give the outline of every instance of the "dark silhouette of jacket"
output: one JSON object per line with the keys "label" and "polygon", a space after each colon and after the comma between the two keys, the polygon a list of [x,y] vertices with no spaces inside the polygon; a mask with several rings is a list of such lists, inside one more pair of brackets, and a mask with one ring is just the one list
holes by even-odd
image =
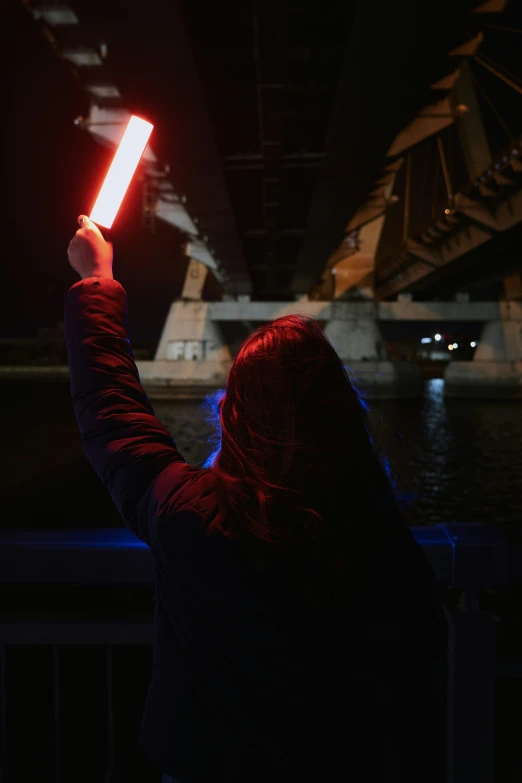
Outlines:
{"label": "dark silhouette of jacket", "polygon": [[[186,464],[167,429],[157,420],[140,382],[128,338],[126,296],[123,286],[114,280],[92,278],[77,282],[66,295],[65,323],[73,405],[86,455],[108,490],[126,525],[152,549],[156,597],[152,678],[147,697],[139,740],[158,767],[181,783],[242,783],[332,780],[441,783],[444,779],[446,656],[446,621],[431,566],[406,526],[392,528],[386,540],[376,537],[369,551],[360,553],[365,565],[342,601],[318,607],[304,600],[290,570],[276,567],[261,571],[254,566],[240,543],[208,529],[220,511],[210,471]],[[375,520],[361,517],[359,524],[371,526]]]}

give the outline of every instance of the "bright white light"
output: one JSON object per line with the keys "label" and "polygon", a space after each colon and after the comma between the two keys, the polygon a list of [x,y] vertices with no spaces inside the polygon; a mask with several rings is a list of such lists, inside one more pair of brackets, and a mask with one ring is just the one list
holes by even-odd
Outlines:
{"label": "bright white light", "polygon": [[93,208],[90,217],[92,221],[106,228],[110,229],[141,158],[153,129],[153,125],[138,117],[133,115],[130,119],[119,145]]}
{"label": "bright white light", "polygon": [[432,339],[429,337],[425,337],[420,339],[422,344],[427,344],[432,342]]}
{"label": "bright white light", "polygon": [[453,348],[456,349],[458,348],[458,343],[453,343]]}
{"label": "bright white light", "polygon": [[452,351],[453,349],[453,344],[449,344],[448,346],[448,350]]}
{"label": "bright white light", "polygon": [[438,333],[436,334],[435,334],[434,338],[436,341],[440,341],[442,338],[440,334]]}
{"label": "bright white light", "polygon": [[470,342],[470,347],[475,348],[477,344],[475,341],[471,341],[473,342]]}

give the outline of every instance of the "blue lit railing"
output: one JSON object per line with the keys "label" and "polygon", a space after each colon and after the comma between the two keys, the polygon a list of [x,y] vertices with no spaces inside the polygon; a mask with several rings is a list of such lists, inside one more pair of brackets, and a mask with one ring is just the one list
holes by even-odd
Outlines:
{"label": "blue lit railing", "polygon": [[[498,661],[496,651],[496,616],[480,610],[479,593],[482,588],[501,587],[522,581],[522,531],[518,528],[502,529],[491,524],[451,524],[411,528],[413,535],[426,554],[441,585],[459,590],[459,605],[446,609],[449,623],[448,752],[448,783],[493,783],[494,711],[495,680],[500,677],[522,677],[521,661]],[[150,549],[125,528],[57,531],[0,530],[0,586],[152,587],[153,565]],[[5,651],[7,645],[53,645],[54,701],[58,701],[60,678],[58,649],[60,645],[104,645],[107,649],[109,767],[104,780],[113,781],[112,670],[112,645],[150,645],[152,641],[152,612],[103,613],[97,616],[55,612],[10,611],[0,606],[0,736],[4,759],[8,744]],[[61,780],[59,715],[55,715],[56,766],[55,781]],[[10,783],[2,774],[2,764],[0,760],[0,781]]]}
{"label": "blue lit railing", "polygon": [[[0,583],[19,584],[34,584],[123,585],[153,585],[153,567],[150,549],[125,528],[120,529],[64,530],[53,531],[0,530]],[[464,523],[409,528],[425,552],[439,581],[453,587],[466,589],[499,586],[522,581],[522,536],[517,528],[513,528],[511,538],[508,530],[492,525]]]}

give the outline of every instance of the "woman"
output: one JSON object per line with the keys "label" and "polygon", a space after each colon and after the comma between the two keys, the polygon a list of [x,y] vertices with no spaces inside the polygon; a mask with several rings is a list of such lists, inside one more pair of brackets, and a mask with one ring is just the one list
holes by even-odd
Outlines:
{"label": "woman", "polygon": [[80,227],[68,248],[69,262],[82,279],[67,292],[65,319],[73,404],[86,455],[108,489],[126,525],[150,547],[154,559],[156,600],[152,681],[147,696],[140,737],[144,749],[165,774],[163,780],[187,783],[356,780],[444,781],[444,701],[446,678],[446,623],[431,567],[402,519],[385,474],[375,454],[364,411],[337,354],[316,322],[301,316],[284,317],[258,329],[243,345],[230,370],[225,394],[219,404],[222,445],[204,470],[186,464],[165,427],[157,419],[141,386],[127,334],[126,294],[112,274],[112,248],[89,218],[79,216]]}

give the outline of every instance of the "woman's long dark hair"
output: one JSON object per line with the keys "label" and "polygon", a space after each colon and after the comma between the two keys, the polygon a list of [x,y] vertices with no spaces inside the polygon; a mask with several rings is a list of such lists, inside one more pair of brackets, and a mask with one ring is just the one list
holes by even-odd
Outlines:
{"label": "woman's long dark hair", "polygon": [[231,367],[225,393],[218,402],[221,437],[220,447],[205,464],[212,469],[228,537],[242,540],[262,557],[264,552],[281,553],[325,547],[340,552],[349,541],[354,544],[376,533],[375,527],[385,523],[385,517],[399,514],[391,486],[375,451],[364,405],[351,382],[345,367],[319,324],[313,318],[291,314],[261,326],[244,342]]}

